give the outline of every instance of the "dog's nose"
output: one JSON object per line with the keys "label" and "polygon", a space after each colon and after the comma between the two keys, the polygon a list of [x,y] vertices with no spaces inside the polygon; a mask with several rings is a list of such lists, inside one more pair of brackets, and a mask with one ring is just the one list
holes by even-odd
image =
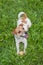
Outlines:
{"label": "dog's nose", "polygon": [[27,32],[24,33],[27,34]]}
{"label": "dog's nose", "polygon": [[23,29],[24,31],[24,28]]}

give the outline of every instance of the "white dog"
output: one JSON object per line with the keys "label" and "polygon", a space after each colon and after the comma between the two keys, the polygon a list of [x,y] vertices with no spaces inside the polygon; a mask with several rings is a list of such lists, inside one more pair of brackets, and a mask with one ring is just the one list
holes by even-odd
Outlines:
{"label": "white dog", "polygon": [[28,28],[32,27],[31,26],[31,21],[30,20],[24,12],[20,12],[18,15],[17,27],[14,31],[14,35],[16,43],[17,53],[18,55],[20,53],[19,44],[20,42],[24,43],[24,54],[26,52],[27,44],[27,39],[28,35],[27,34]]}

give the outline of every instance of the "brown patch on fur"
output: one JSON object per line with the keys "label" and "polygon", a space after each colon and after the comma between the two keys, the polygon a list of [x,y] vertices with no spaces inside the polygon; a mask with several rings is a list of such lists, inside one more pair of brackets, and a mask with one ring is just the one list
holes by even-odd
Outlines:
{"label": "brown patch on fur", "polygon": [[23,24],[18,25],[21,26],[23,26]]}
{"label": "brown patch on fur", "polygon": [[17,34],[15,35],[19,34],[21,34],[17,32],[21,31],[22,33],[24,31],[23,28],[23,24],[21,24],[13,30],[12,34]]}

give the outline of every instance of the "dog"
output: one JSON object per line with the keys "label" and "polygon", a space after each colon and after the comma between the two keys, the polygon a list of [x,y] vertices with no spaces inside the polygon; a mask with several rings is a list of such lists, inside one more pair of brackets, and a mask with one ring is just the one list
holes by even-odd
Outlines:
{"label": "dog", "polygon": [[13,30],[13,32],[16,44],[17,52],[18,55],[20,52],[19,45],[21,41],[24,45],[24,49],[23,52],[26,53],[27,44],[27,40],[25,31],[23,27],[23,24],[21,24],[17,27],[15,27],[17,28]]}
{"label": "dog", "polygon": [[18,15],[17,27],[16,28],[13,32],[16,43],[17,53],[18,55],[20,52],[19,46],[20,42],[24,43],[24,48],[23,52],[26,53],[27,43],[28,34],[27,33],[28,30],[31,26],[31,22],[29,18],[27,17],[26,13],[22,12],[21,11]]}

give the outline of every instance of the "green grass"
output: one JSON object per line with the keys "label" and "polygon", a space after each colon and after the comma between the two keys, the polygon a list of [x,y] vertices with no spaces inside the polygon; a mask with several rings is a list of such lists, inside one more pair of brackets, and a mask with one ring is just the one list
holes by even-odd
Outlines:
{"label": "green grass", "polygon": [[[43,65],[43,15],[42,17],[43,13],[43,0],[0,0],[0,65]],[[23,56],[20,56],[16,54],[16,50],[15,41],[13,35],[11,34],[12,30],[16,27],[17,17],[19,16],[17,16],[20,11],[22,11],[26,12],[27,15],[30,19],[32,23],[32,27],[30,29],[28,35],[29,33],[29,37],[27,41],[28,41],[28,46],[26,52],[27,50],[27,54]]]}

